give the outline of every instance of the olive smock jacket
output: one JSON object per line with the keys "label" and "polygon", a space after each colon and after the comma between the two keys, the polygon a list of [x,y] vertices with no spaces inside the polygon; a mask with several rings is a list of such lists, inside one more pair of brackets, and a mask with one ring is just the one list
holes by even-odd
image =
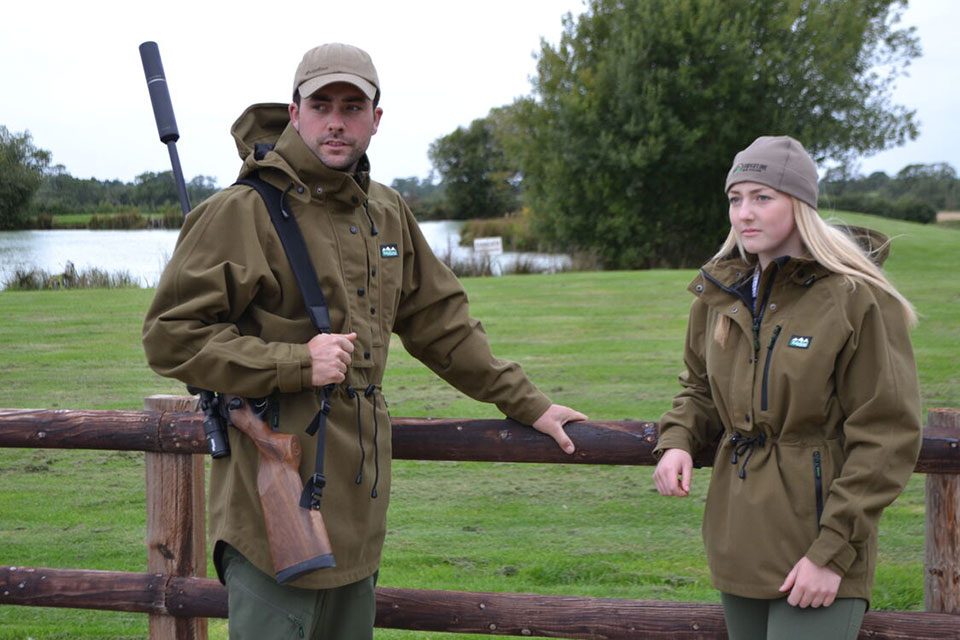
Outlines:
{"label": "olive smock jacket", "polygon": [[[327,299],[334,333],[358,333],[347,379],[333,391],[326,433],[325,472],[327,479],[321,510],[331,541],[337,567],[313,572],[290,584],[307,588],[332,588],[371,576],[379,566],[390,488],[391,427],[380,389],[392,331],[399,334],[406,349],[449,383],[473,398],[494,403],[504,414],[529,425],[549,407],[549,401],[525,376],[518,364],[494,358],[480,323],[469,317],[466,295],[456,277],[434,256],[400,194],[362,174],[356,177],[324,167],[290,124],[285,104],[250,106],[232,127],[243,162],[241,177],[259,169],[260,176],[286,193],[285,205],[297,218]],[[159,373],[205,389],[249,397],[277,396],[280,431],[297,435],[303,448],[300,475],[304,483],[314,471],[315,438],[303,433],[319,409],[319,395],[311,386],[311,361],[306,343],[315,335],[293,273],[260,195],[247,186],[229,186],[200,205],[187,216],[175,252],[162,276],[144,324],[143,342],[149,365]],[[233,427],[229,431],[232,456],[212,461],[210,484],[210,533],[219,572],[219,552],[227,542],[268,575],[274,575],[256,483],[258,453],[250,440]],[[259,160],[254,155],[255,143],[276,144]]]}
{"label": "olive smock jacket", "polygon": [[[693,453],[719,438],[704,514],[703,534],[713,585],[721,591],[744,597],[771,599],[785,596],[777,590],[802,555],[842,576],[838,597],[870,598],[876,561],[877,523],[883,509],[898,496],[915,466],[922,438],[917,372],[907,327],[900,304],[888,294],[866,283],[851,284],[808,258],[781,258],[770,263],[759,280],[757,311],[752,313],[749,290],[753,267],[735,257],[704,268],[688,287],[696,296],[690,314],[685,351],[686,371],[679,377],[684,390],[675,397],[672,409],[661,418],[657,453],[676,447]],[[724,347],[712,335],[721,315],[733,321]]]}

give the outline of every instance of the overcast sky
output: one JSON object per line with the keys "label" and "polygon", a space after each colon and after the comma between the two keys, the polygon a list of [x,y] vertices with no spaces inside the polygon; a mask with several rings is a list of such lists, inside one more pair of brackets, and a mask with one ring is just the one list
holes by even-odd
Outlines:
{"label": "overcast sky", "polygon": [[[221,188],[233,182],[240,164],[229,128],[246,106],[259,102],[288,102],[292,89],[292,76],[304,51],[325,41],[349,42],[369,51],[379,71],[384,118],[369,150],[375,179],[388,184],[397,177],[426,177],[431,169],[426,149],[433,140],[529,92],[541,38],[558,42],[564,14],[582,12],[582,0],[486,0],[467,3],[455,0],[352,0],[299,2],[158,0],[154,2],[95,0],[76,2],[19,0],[5,7],[0,29],[0,123],[15,132],[30,130],[36,146],[53,152],[53,164],[61,164],[75,177],[132,181],[140,172],[169,170],[169,157],[157,134],[137,46],[148,39],[158,42],[181,137],[177,146],[187,180],[199,174],[213,176]],[[917,26],[924,55],[911,66],[911,76],[900,80],[893,100],[917,111],[922,128],[919,140],[861,161],[864,174],[881,169],[892,175],[909,163],[948,162],[960,171],[960,128],[956,125],[960,94],[958,78],[960,3],[949,0],[913,0],[905,16],[906,24]]]}

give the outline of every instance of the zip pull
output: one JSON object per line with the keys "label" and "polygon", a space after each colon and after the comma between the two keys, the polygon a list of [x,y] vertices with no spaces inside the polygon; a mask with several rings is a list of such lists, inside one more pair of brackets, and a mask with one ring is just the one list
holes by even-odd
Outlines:
{"label": "zip pull", "polygon": [[821,455],[819,451],[814,451],[812,455],[813,457],[814,475],[815,493],[817,522],[818,528],[822,528],[821,520],[823,511],[823,495],[822,474]]}
{"label": "zip pull", "polygon": [[773,352],[774,347],[782,328],[781,325],[777,325],[772,333],[768,346],[762,377],[761,390],[761,410],[766,411],[768,407],[768,385],[769,375]]}
{"label": "zip pull", "polygon": [[772,350],[774,346],[781,331],[782,327],[779,325],[777,325],[774,330],[768,345],[768,350]]}

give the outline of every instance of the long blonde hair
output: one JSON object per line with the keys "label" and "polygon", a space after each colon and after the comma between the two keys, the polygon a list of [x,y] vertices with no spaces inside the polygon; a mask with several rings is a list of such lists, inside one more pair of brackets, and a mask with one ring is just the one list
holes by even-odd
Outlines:
{"label": "long blonde hair", "polygon": [[[917,313],[912,305],[890,282],[876,262],[870,258],[888,251],[890,240],[880,247],[872,248],[869,253],[864,250],[842,224],[827,224],[813,207],[789,194],[783,194],[789,196],[793,205],[794,222],[799,232],[804,247],[811,257],[827,269],[844,277],[853,289],[860,282],[868,283],[889,294],[899,302],[905,320],[910,327],[917,324]],[[757,257],[746,252],[733,227],[720,249],[706,264],[711,265],[730,257],[735,248],[746,263],[755,265]],[[730,318],[721,315],[714,332],[714,339],[721,345],[725,344],[730,328]]]}

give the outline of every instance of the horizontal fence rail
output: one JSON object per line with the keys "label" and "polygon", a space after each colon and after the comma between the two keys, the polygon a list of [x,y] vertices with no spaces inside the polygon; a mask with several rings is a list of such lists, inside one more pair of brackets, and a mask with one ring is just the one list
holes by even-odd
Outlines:
{"label": "horizontal fence rail", "polygon": [[[618,465],[656,465],[653,451],[657,436],[655,422],[631,421],[590,421],[567,424],[565,429],[578,448],[572,456],[562,452],[551,438],[509,419],[473,419],[392,418],[393,454],[394,459],[544,463],[572,463]],[[130,450],[190,454],[207,454],[201,414],[151,411],[14,409],[0,409],[0,447],[25,447]],[[914,471],[921,473],[960,474],[960,439],[955,431],[935,426],[924,428],[922,449]],[[711,466],[714,450],[700,452],[695,462],[701,466]]]}
{"label": "horizontal fence rail", "polygon": [[[195,399],[183,396],[150,396],[144,411],[0,409],[0,447],[137,450],[146,452],[148,573],[0,566],[0,605],[80,608],[148,613],[151,640],[206,640],[206,618],[227,616],[226,591],[218,581],[205,578],[204,505],[204,460],[207,449],[201,414],[194,412]],[[647,638],[727,638],[721,608],[714,604],[522,594],[480,593],[377,587],[377,627],[421,631],[609,640]],[[511,420],[392,418],[394,459],[629,465],[653,465],[657,424],[638,421],[594,421],[568,424],[565,428],[578,447],[574,455],[564,454],[551,438]],[[864,621],[860,639],[960,639],[960,409],[930,409],[916,472],[926,473],[925,612],[870,611]],[[714,451],[702,452],[695,463],[710,466]]]}
{"label": "horizontal fence rail", "polygon": [[[694,640],[719,640],[727,638],[721,606],[713,604],[541,595],[424,590],[377,587],[377,627],[425,631],[534,637],[578,638],[588,640]],[[12,605],[101,609],[190,617],[224,618],[228,615],[226,590],[217,580],[124,572],[0,566],[0,603]],[[865,617],[860,636],[877,640],[924,640],[960,638],[960,615],[944,613],[869,611]]]}

